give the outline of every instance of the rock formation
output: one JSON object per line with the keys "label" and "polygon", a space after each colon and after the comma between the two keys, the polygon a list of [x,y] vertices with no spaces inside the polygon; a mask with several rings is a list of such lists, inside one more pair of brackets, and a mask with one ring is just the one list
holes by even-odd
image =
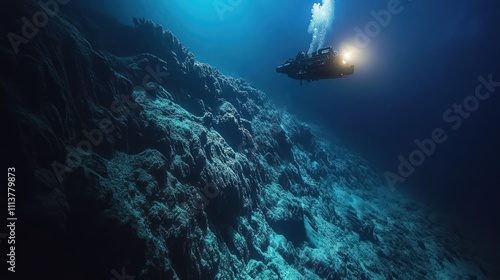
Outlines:
{"label": "rock formation", "polygon": [[[134,19],[129,27],[94,13],[78,14],[62,5],[58,14],[48,16],[48,22],[15,51],[7,36],[3,36],[0,52],[2,64],[1,86],[8,138],[5,145],[7,164],[16,167],[19,179],[17,190],[19,225],[17,273],[35,276],[39,279],[447,279],[483,279],[492,275],[492,269],[458,233],[451,232],[444,222],[421,205],[389,190],[369,164],[329,136],[273,105],[266,95],[243,80],[226,76],[210,65],[198,62],[170,31],[148,20]],[[2,20],[2,34],[23,32],[24,17],[30,21],[41,8],[34,0],[1,4],[1,10],[10,12]]]}

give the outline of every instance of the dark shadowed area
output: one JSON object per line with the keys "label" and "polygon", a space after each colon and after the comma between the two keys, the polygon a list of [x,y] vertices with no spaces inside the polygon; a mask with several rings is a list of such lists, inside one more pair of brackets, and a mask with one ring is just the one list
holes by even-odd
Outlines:
{"label": "dark shadowed area", "polygon": [[[419,0],[356,1],[322,0],[323,7],[313,1],[185,0],[126,1],[122,0],[25,0],[1,4],[0,81],[5,142],[2,148],[2,169],[7,171],[7,198],[1,205],[8,228],[0,231],[2,270],[25,279],[353,279],[499,279],[500,188],[500,75],[499,4],[492,0],[445,3]],[[353,76],[302,83],[276,71],[276,67],[320,41],[324,33],[324,41],[355,67]],[[308,33],[312,11],[315,19]]]}

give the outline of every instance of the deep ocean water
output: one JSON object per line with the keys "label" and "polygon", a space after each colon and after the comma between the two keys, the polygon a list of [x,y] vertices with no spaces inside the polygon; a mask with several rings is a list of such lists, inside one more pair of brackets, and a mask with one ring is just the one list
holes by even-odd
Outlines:
{"label": "deep ocean water", "polygon": [[[9,238],[0,242],[4,269],[8,279],[157,279],[499,279],[497,241],[449,215],[432,208],[403,191],[389,188],[383,172],[333,132],[292,112],[253,83],[199,60],[168,27],[138,16],[123,23],[103,13],[61,0],[47,12],[37,1],[26,0],[0,4],[3,11],[1,33],[8,34],[14,30],[25,37],[3,36],[0,47],[2,104],[5,117],[4,170],[14,166],[16,195],[15,250],[7,246]],[[0,237],[12,235],[12,227],[7,230]],[[40,11],[48,13],[46,24]],[[284,55],[272,63],[288,58]]]}

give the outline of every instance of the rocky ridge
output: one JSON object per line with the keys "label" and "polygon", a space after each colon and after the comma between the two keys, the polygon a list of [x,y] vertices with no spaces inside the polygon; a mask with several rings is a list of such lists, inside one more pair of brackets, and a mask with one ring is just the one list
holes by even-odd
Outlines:
{"label": "rocky ridge", "polygon": [[[0,85],[7,101],[4,109],[12,123],[10,145],[17,148],[7,154],[23,172],[26,188],[21,191],[22,232],[26,233],[22,250],[31,256],[19,268],[55,279],[110,279],[121,273],[144,279],[444,279],[488,279],[493,271],[461,234],[450,232],[443,219],[403,196],[390,192],[366,161],[320,134],[318,130],[273,105],[265,94],[243,80],[226,76],[207,64],[198,62],[170,31],[150,21],[134,19],[134,26],[125,26],[95,14],[80,16],[69,10],[56,15],[15,55],[9,43],[2,41],[0,55],[4,64]],[[6,33],[20,29],[22,16],[35,14],[40,8],[34,1],[19,1],[9,7],[10,14],[1,30]]]}

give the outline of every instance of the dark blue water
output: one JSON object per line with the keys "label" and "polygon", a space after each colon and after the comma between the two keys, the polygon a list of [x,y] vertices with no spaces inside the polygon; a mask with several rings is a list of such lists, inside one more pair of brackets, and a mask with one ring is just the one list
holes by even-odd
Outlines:
{"label": "dark blue water", "polygon": [[[397,191],[406,191],[436,208],[466,218],[475,225],[496,228],[500,217],[500,162],[500,124],[500,87],[487,87],[478,80],[478,76],[500,82],[500,41],[497,37],[500,21],[498,5],[493,1],[456,1],[452,4],[437,3],[433,1],[335,1],[335,18],[325,43],[337,49],[349,44],[356,51],[352,61],[356,66],[355,75],[345,79],[321,81],[303,85],[275,72],[275,67],[301,50],[307,51],[312,36],[307,32],[313,1],[227,1],[164,1],[156,0],[147,2],[114,0],[110,1],[88,1],[86,4],[112,16],[129,25],[133,16],[151,19],[169,29],[201,60],[219,68],[223,73],[243,78],[264,91],[280,106],[302,119],[316,122],[340,138],[357,152],[372,162],[380,171],[382,177],[385,171],[398,175],[399,155],[408,160],[411,153],[419,148],[413,141],[432,138],[433,129],[442,129],[446,141],[436,144],[431,153],[423,158],[410,176],[396,186]],[[399,12],[373,26],[374,14],[390,8]],[[366,32],[367,25],[372,35],[362,47],[356,44],[357,28]],[[489,96],[483,100],[474,99],[476,88],[482,84],[480,93]],[[465,100],[470,110],[461,114],[453,105],[463,105]],[[442,116],[450,109],[446,119]]]}

